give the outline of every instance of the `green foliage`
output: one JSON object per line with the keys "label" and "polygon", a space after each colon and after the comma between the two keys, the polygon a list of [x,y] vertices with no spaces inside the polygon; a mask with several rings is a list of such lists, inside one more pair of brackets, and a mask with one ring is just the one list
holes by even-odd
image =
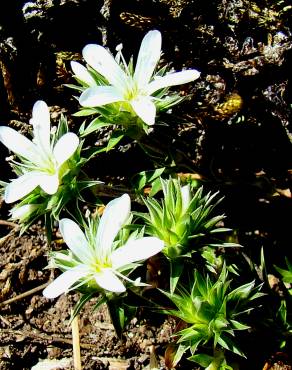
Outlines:
{"label": "green foliage", "polygon": [[[160,178],[161,185],[164,197],[160,202],[153,197],[142,198],[149,212],[137,214],[146,222],[146,233],[157,236],[164,241],[165,245],[163,252],[170,260],[182,256],[190,256],[192,252],[206,245],[215,246],[224,244],[216,238],[216,234],[231,230],[218,226],[224,219],[224,215],[213,216],[214,208],[221,202],[222,198],[218,199],[218,193],[203,195],[203,187],[200,187],[194,194],[189,184],[182,186],[179,179],[171,178],[167,180]],[[225,246],[234,246],[234,244],[229,245],[225,242]]]}
{"label": "green foliage", "polygon": [[[281,276],[284,283],[292,284],[292,265],[287,258],[285,258],[287,267],[287,269],[283,269],[277,266],[274,266],[276,270]],[[292,289],[289,290],[290,294],[292,294]]]}
{"label": "green foliage", "polygon": [[238,246],[236,243],[227,243],[219,239],[217,235],[231,230],[220,225],[226,216],[222,215],[214,215],[214,210],[218,204],[222,201],[222,198],[218,198],[218,192],[212,194],[211,192],[204,195],[202,186],[194,192],[189,184],[182,185],[180,179],[170,178],[166,180],[159,178],[164,198],[159,201],[150,196],[142,198],[148,210],[148,213],[136,213],[146,224],[145,232],[150,235],[156,236],[164,241],[165,246],[163,252],[170,262],[170,286],[171,292],[173,292],[184,268],[184,258],[191,258],[193,253],[198,252],[207,254],[207,248]]}
{"label": "green foliage", "polygon": [[[219,277],[216,281],[209,275],[203,276],[197,269],[194,273],[194,280],[189,291],[182,287],[174,294],[163,292],[175,305],[177,309],[166,309],[163,313],[177,317],[185,323],[187,327],[173,334],[177,339],[178,348],[174,363],[177,363],[185,352],[190,350],[191,354],[190,360],[209,365],[213,361],[213,357],[208,357],[206,353],[202,355],[194,354],[200,349],[208,349],[207,345],[210,345],[213,350],[226,350],[231,351],[240,356],[245,356],[236,342],[236,332],[246,330],[250,327],[240,321],[240,317],[247,313],[253,309],[253,301],[264,294],[259,291],[260,287],[255,287],[254,281],[240,286],[234,289],[231,286],[232,281],[228,279],[228,271],[224,265]],[[212,367],[218,369],[221,367]]]}

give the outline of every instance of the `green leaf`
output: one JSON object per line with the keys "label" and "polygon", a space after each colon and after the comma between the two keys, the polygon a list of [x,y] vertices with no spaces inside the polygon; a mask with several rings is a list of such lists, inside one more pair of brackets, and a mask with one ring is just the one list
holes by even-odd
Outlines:
{"label": "green leaf", "polygon": [[84,87],[82,87],[72,84],[64,84],[64,86],[65,86],[72,89],[82,92],[84,91]]}
{"label": "green leaf", "polygon": [[46,234],[48,244],[50,245],[52,240],[52,234],[54,221],[51,216],[50,214],[45,214],[45,218]]}
{"label": "green leaf", "polygon": [[72,313],[69,321],[69,325],[71,325],[73,319],[78,315],[85,304],[85,303],[91,299],[96,292],[89,292],[91,293],[84,294],[79,300],[75,306]]}
{"label": "green leaf", "polygon": [[178,260],[180,259],[175,259],[174,261],[170,260],[170,290],[171,294],[173,294],[177,285],[179,279],[183,271],[184,265],[183,261]]}
{"label": "green leaf", "polygon": [[103,121],[99,118],[95,118],[94,120],[90,122],[88,126],[85,129],[83,124],[79,129],[79,133],[80,137],[84,137],[92,133],[97,131],[101,128],[105,127],[112,126],[112,123],[105,122]]}
{"label": "green leaf", "polygon": [[108,142],[106,149],[107,152],[114,148],[123,138],[124,137],[124,133],[121,131],[115,131],[111,136]]}
{"label": "green leaf", "polygon": [[159,203],[154,199],[153,198],[149,198],[144,200],[145,205],[147,206],[151,221],[151,224],[155,227],[161,228],[162,226],[162,220],[163,216],[161,207]]}
{"label": "green leaf", "polygon": [[[219,227],[217,228],[216,228],[210,231],[210,233],[213,233],[211,234],[215,233],[228,232],[232,231],[232,229],[223,227]],[[235,244],[237,245],[238,244],[234,243]]]}
{"label": "green leaf", "polygon": [[174,357],[173,362],[173,366],[176,366],[181,359],[185,352],[189,349],[189,345],[181,344],[179,345]]}
{"label": "green leaf", "polygon": [[246,357],[242,351],[236,346],[234,342],[225,335],[222,335],[222,336],[218,338],[218,344],[219,344],[224,348],[233,352],[235,352],[234,353],[246,358]]}
{"label": "green leaf", "polygon": [[282,277],[283,282],[288,283],[292,283],[292,268],[290,271],[288,270],[283,269],[274,265],[274,267],[276,270]]}
{"label": "green leaf", "polygon": [[285,325],[287,322],[287,304],[285,300],[283,300],[285,299],[281,300],[281,303],[279,308],[277,312],[277,315],[281,320]]}
{"label": "green leaf", "polygon": [[96,110],[91,108],[85,108],[73,114],[72,115],[72,116],[79,117],[83,117],[91,115],[96,114]]}
{"label": "green leaf", "polygon": [[291,271],[292,273],[292,262],[291,264],[286,256],[285,259],[287,266],[290,272]]}
{"label": "green leaf", "polygon": [[245,284],[235,289],[228,294],[228,301],[238,302],[240,300],[246,299],[249,295],[251,291],[254,287],[255,283],[253,280],[252,282]]}
{"label": "green leaf", "polygon": [[153,171],[143,171],[139,173],[134,177],[133,182],[136,184],[137,190],[141,190],[148,184],[150,184],[155,180],[164,172],[165,168],[166,167],[161,167],[163,168],[159,168]]}
{"label": "green leaf", "polygon": [[96,303],[93,309],[93,310],[97,310],[99,306],[100,307],[103,304],[107,302],[107,298],[106,295],[102,294],[101,296]]}
{"label": "green leaf", "polygon": [[115,329],[117,335],[120,339],[122,336],[122,334],[126,326],[136,313],[137,307],[133,307],[125,304],[123,300],[123,297],[117,297],[114,295],[112,299],[107,299],[106,303],[111,317],[112,323]]}
{"label": "green leaf", "polygon": [[187,360],[198,363],[201,366],[205,368],[209,366],[213,360],[213,356],[212,356],[205,354],[197,354],[187,358],[189,359]]}
{"label": "green leaf", "polygon": [[246,330],[250,328],[250,326],[245,325],[235,320],[230,319],[230,321],[234,327],[234,329],[239,330]]}
{"label": "green leaf", "polygon": [[152,184],[151,190],[149,194],[149,196],[153,197],[153,196],[161,190],[161,183],[159,178],[158,178],[154,180]]}
{"label": "green leaf", "polygon": [[204,228],[207,230],[213,228],[216,224],[223,219],[224,219],[224,216],[223,215],[220,215],[216,216],[211,219],[204,224]]}
{"label": "green leaf", "polygon": [[206,283],[206,279],[197,271],[199,270],[195,270],[194,275],[195,281],[192,289],[191,296],[194,297],[199,294],[203,297],[207,297],[208,293],[208,291]]}

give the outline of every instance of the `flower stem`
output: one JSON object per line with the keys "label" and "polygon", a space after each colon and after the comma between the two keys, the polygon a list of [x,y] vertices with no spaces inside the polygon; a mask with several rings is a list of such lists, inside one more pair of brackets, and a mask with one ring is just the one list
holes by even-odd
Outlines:
{"label": "flower stem", "polygon": [[219,370],[225,358],[224,356],[224,352],[222,350],[218,349],[214,349],[214,354],[213,359],[211,363],[206,369],[207,370]]}

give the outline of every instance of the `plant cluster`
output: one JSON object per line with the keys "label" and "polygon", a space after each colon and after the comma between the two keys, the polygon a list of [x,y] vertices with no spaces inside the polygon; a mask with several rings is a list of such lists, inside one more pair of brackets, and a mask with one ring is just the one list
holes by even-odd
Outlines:
{"label": "plant cluster", "polygon": [[[85,164],[102,152],[114,149],[123,138],[140,142],[142,138],[150,134],[160,122],[160,113],[181,102],[184,98],[169,88],[199,79],[200,73],[194,69],[187,69],[179,72],[169,71],[167,66],[157,68],[161,52],[161,33],[155,29],[147,33],[142,41],[135,68],[133,58],[127,63],[122,53],[122,45],[117,46],[117,53],[114,57],[105,47],[93,44],[85,46],[82,53],[85,65],[75,61],[71,62],[72,71],[78,85],[66,85],[74,90],[81,109],[75,115],[86,119],[77,132],[70,132],[66,117],[62,116],[57,126],[51,128],[49,109],[46,103],[40,100],[34,104],[30,123],[32,127],[32,140],[9,127],[0,126],[0,140],[13,154],[9,162],[17,177],[9,182],[1,182],[5,202],[13,205],[10,211],[11,220],[18,220],[23,233],[39,218],[44,218],[48,238],[50,242],[54,226],[58,226],[67,249],[50,252],[48,268],[58,268],[62,272],[43,292],[45,297],[53,299],[64,293],[75,291],[80,292],[80,299],[75,308],[72,318],[80,312],[85,303],[93,297],[98,297],[97,306],[107,303],[117,334],[121,335],[123,330],[138,308],[137,301],[143,298],[144,289],[154,288],[153,280],[146,272],[146,263],[151,257],[153,269],[167,276],[165,284],[155,284],[167,302],[164,307],[151,301],[152,307],[179,320],[181,329],[174,333],[174,352],[170,367],[175,367],[184,356],[207,369],[230,369],[228,352],[245,357],[239,345],[240,332],[249,330],[248,320],[255,300],[264,296],[260,291],[262,284],[253,281],[243,282],[239,277],[239,268],[225,259],[225,251],[239,250],[241,246],[227,237],[231,230],[224,226],[225,215],[217,210],[223,199],[218,192],[206,191],[205,187],[184,179],[162,167],[154,168],[151,173],[140,173],[140,184],[100,207],[100,200],[96,196],[96,188],[104,185],[99,179],[91,179],[85,171]],[[94,136],[100,129],[111,126],[111,135],[105,147],[86,149],[88,136]],[[88,192],[95,200],[96,212],[82,214],[80,204],[86,205]],[[289,271],[277,268],[285,283],[291,283],[291,264],[287,263]],[[280,314],[291,334],[285,314],[286,301],[282,301]],[[161,266],[154,257],[164,260],[165,271],[160,271]],[[150,186],[150,193],[140,191]]]}

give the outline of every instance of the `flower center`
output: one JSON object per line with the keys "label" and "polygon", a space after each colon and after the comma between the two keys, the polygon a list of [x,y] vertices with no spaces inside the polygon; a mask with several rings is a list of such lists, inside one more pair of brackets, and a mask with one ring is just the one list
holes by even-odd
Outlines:
{"label": "flower center", "polygon": [[96,260],[92,265],[92,270],[93,268],[94,272],[98,273],[105,269],[111,268],[112,267],[112,263],[108,260],[104,261]]}
{"label": "flower center", "polygon": [[125,89],[124,96],[125,100],[127,100],[129,101],[135,98],[139,95],[139,89],[137,83],[132,79],[134,78],[129,78],[129,82],[127,88]]}

